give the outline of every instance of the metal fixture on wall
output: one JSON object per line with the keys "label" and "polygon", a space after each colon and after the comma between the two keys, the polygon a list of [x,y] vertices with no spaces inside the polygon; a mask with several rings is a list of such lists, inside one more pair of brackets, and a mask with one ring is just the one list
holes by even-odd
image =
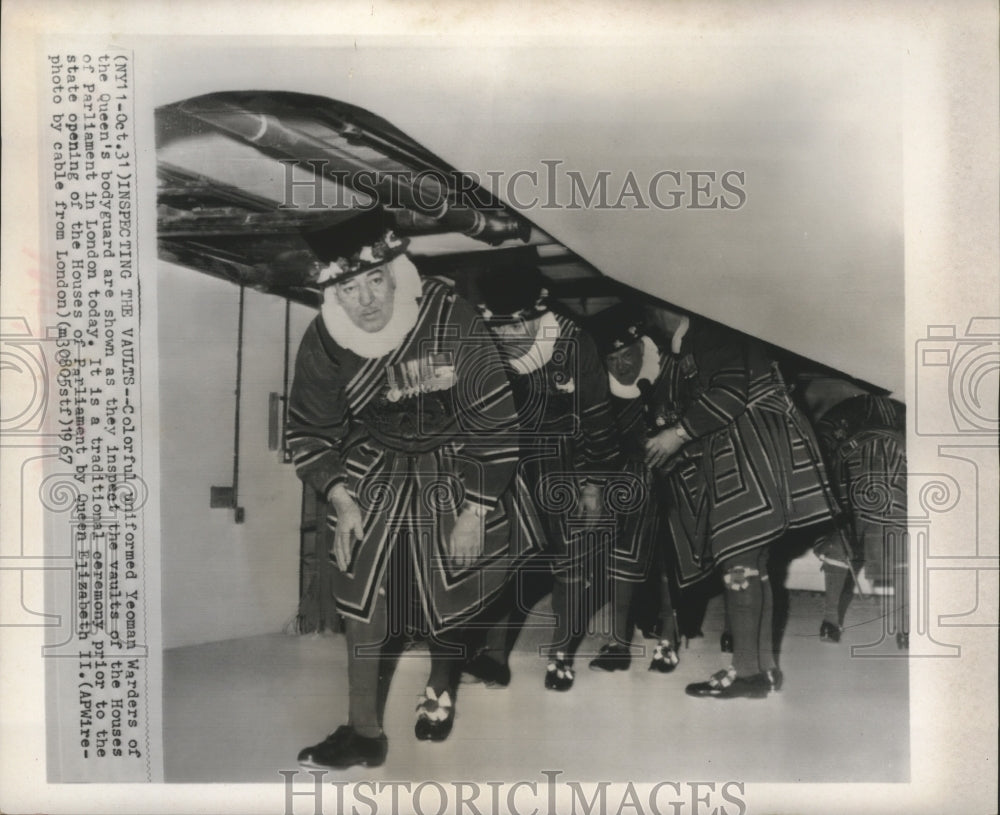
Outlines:
{"label": "metal fixture on wall", "polygon": [[210,491],[210,508],[231,508],[234,512],[234,523],[241,524],[245,519],[245,509],[239,505],[238,496],[240,437],[240,409],[242,385],[242,363],[244,328],[245,296],[245,287],[240,285],[239,292],[238,325],[235,393],[234,426],[233,476],[232,486],[211,486]]}
{"label": "metal fixture on wall", "polygon": [[285,309],[284,356],[282,408],[280,438],[280,448],[282,452],[282,458],[285,463],[291,463],[291,455],[286,442],[288,419],[289,389],[290,349],[290,316],[291,305],[290,301],[285,300]]}
{"label": "metal fixture on wall", "polygon": [[290,301],[285,300],[283,362],[283,388],[282,393],[273,392],[269,393],[268,416],[268,449],[274,451],[281,450],[283,463],[290,463],[291,458],[286,441],[289,388],[290,320]]}

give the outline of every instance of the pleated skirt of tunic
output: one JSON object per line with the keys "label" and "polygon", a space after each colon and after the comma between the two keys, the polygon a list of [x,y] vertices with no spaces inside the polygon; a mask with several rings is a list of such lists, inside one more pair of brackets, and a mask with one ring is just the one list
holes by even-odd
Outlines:
{"label": "pleated skirt of tunic", "polygon": [[605,490],[605,506],[613,513],[616,520],[613,543],[609,550],[609,576],[614,579],[638,583],[646,580],[651,570],[656,547],[664,544],[662,539],[666,532],[657,492],[661,487],[652,470],[640,461],[627,461],[621,475],[609,481]]}
{"label": "pleated skirt of tunic", "polygon": [[790,528],[809,525],[829,518],[839,510],[829,487],[815,435],[784,389],[769,377],[751,383],[747,409],[731,424],[686,446],[667,475],[668,524],[676,551],[680,583],[685,586],[709,575],[716,566],[731,557],[774,542]]}
{"label": "pleated skirt of tunic", "polygon": [[609,514],[596,520],[585,520],[579,508],[579,484],[581,477],[572,464],[572,439],[566,436],[535,437],[524,443],[509,498],[515,518],[511,542],[511,550],[522,568],[546,568],[560,573],[569,583],[590,579],[595,573],[615,536],[615,521]]}
{"label": "pleated skirt of tunic", "polygon": [[871,581],[889,580],[906,555],[907,469],[906,460],[899,434],[887,431],[865,431],[858,434],[842,447],[833,465],[838,469],[833,475],[851,535],[854,559],[864,561],[866,575]]}
{"label": "pleated skirt of tunic", "polygon": [[[361,510],[364,533],[363,541],[357,545],[348,571],[334,573],[333,588],[339,613],[357,620],[370,621],[383,583],[393,610],[402,617],[396,622],[423,633],[434,633],[459,625],[485,611],[510,577],[510,525],[503,501],[485,517],[485,536],[482,556],[470,567],[455,567],[448,555],[448,541],[460,512],[463,492],[452,474],[455,469],[446,458],[454,452],[447,447],[422,453],[401,453],[363,443],[354,451],[348,462],[349,477],[347,487]],[[337,519],[333,513],[327,519],[335,530]]]}

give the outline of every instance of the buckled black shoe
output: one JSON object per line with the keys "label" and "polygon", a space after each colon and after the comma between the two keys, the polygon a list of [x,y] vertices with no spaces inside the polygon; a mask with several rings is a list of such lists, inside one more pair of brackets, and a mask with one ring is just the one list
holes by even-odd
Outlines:
{"label": "buckled black shoe", "polygon": [[724,653],[733,653],[734,646],[732,633],[728,631],[724,631],[720,639],[720,650]]}
{"label": "buckled black shoe", "polygon": [[700,698],[715,698],[719,699],[742,698],[762,699],[766,697],[770,690],[770,683],[766,674],[762,673],[747,677],[737,677],[734,669],[730,667],[715,674],[706,682],[689,684],[685,690],[686,694],[692,696]]}
{"label": "buckled black shoe", "polygon": [[384,733],[377,737],[365,737],[360,735],[349,725],[343,725],[321,743],[301,750],[298,755],[298,763],[306,768],[333,769],[344,769],[357,765],[368,767],[377,767],[384,763],[387,752],[387,739]]}
{"label": "buckled black shoe", "polygon": [[591,670],[611,672],[621,670],[628,670],[631,663],[631,653],[629,647],[618,643],[603,645],[598,654],[588,665]]}
{"label": "buckled black shoe", "polygon": [[548,689],[558,691],[567,691],[572,688],[575,678],[575,674],[571,663],[559,652],[549,660],[547,665],[544,685]]}
{"label": "buckled black shoe", "polygon": [[837,625],[829,621],[825,620],[821,624],[819,637],[821,641],[835,643],[839,643],[841,638],[842,629]]}
{"label": "buckled black shoe", "polygon": [[480,651],[463,665],[462,672],[462,682],[478,682],[484,684],[488,688],[504,688],[508,686],[511,680],[511,673],[509,665],[499,662],[491,657],[484,651]]}
{"label": "buckled black shoe", "polygon": [[766,671],[765,674],[769,682],[771,692],[777,692],[781,691],[783,684],[783,673],[780,668],[775,667]]}
{"label": "buckled black shoe", "polygon": [[423,741],[445,741],[452,730],[455,712],[450,693],[446,689],[438,696],[431,687],[427,687],[417,706],[417,719],[414,730],[417,739]]}
{"label": "buckled black shoe", "polygon": [[679,656],[673,644],[661,640],[654,649],[652,659],[650,664],[648,670],[665,674],[673,672],[679,664]]}

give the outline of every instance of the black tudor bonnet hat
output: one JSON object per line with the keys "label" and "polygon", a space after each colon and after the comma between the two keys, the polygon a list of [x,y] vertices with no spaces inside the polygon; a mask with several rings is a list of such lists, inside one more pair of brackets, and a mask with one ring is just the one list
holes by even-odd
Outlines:
{"label": "black tudor bonnet hat", "polygon": [[622,302],[597,313],[588,320],[587,325],[602,355],[609,355],[638,341],[648,333],[647,321],[641,309],[634,303]]}
{"label": "black tudor bonnet hat", "polygon": [[331,267],[320,275],[321,287],[343,282],[387,263],[405,252],[409,241],[396,235],[381,209],[376,208],[365,212],[333,228],[315,231],[302,231],[302,238],[310,247],[321,267]]}
{"label": "black tudor bonnet hat", "polygon": [[546,301],[548,293],[545,287],[545,280],[538,268],[531,265],[511,265],[494,268],[482,275],[477,282],[480,296],[478,308],[487,321],[502,322],[531,319],[549,311]]}

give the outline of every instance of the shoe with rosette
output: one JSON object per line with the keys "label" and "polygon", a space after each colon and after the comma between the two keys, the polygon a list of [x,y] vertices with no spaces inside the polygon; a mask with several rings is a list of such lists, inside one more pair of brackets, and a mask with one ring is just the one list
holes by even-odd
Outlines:
{"label": "shoe with rosette", "polygon": [[761,673],[747,677],[736,676],[735,668],[731,667],[715,673],[708,681],[690,684],[686,687],[685,691],[688,695],[700,698],[715,698],[720,699],[743,698],[759,699],[766,698],[771,688],[767,674]]}
{"label": "shoe with rosette", "polygon": [[679,656],[674,646],[671,642],[661,640],[654,649],[652,659],[648,670],[665,674],[673,672],[679,664]]}
{"label": "shoe with rosette", "polygon": [[417,706],[417,718],[414,729],[417,740],[439,742],[446,740],[453,727],[455,712],[450,691],[445,690],[438,694],[428,685]]}
{"label": "shoe with rosette", "polygon": [[546,667],[545,684],[546,689],[566,692],[572,688],[575,678],[574,670],[571,662],[560,652],[552,656]]}

